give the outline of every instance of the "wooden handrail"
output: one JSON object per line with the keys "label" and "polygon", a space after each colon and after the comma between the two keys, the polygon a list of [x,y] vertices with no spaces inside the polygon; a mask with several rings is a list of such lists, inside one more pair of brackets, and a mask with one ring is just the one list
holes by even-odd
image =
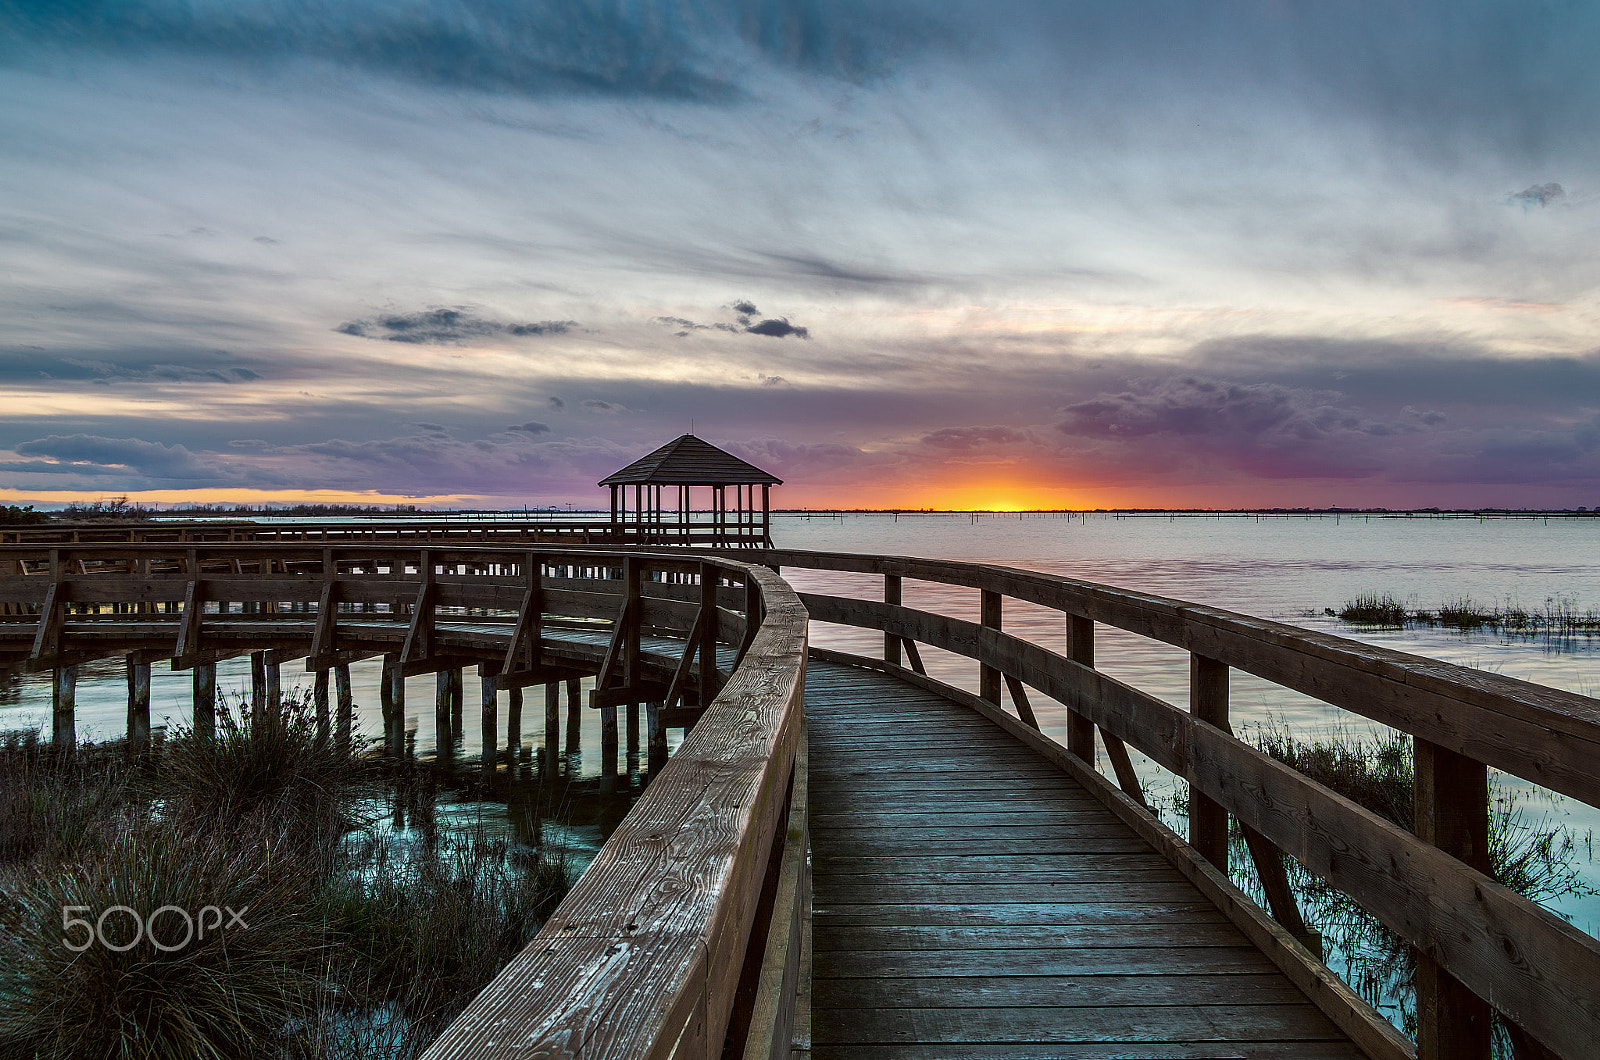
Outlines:
{"label": "wooden handrail", "polygon": [[[793,865],[790,787],[802,734],[807,617],[794,592],[768,568],[713,556],[684,557],[645,551],[418,547],[119,544],[0,547],[0,602],[17,609],[0,620],[20,634],[0,643],[0,663],[55,671],[69,701],[78,658],[128,651],[131,638],[142,638],[140,651],[175,653],[233,635],[259,637],[274,626],[293,626],[294,658],[314,647],[330,658],[375,635],[373,618],[393,626],[384,643],[386,716],[396,714],[407,666],[461,666],[462,634],[440,610],[470,608],[502,613],[496,633],[477,635],[485,712],[486,769],[491,768],[493,698],[505,664],[531,629],[543,629],[543,658],[565,650],[552,621],[588,623],[623,615],[611,651],[626,656],[629,680],[639,676],[642,634],[674,633],[685,641],[682,655],[665,661],[680,694],[692,660],[699,658],[702,713],[676,754],[667,760],[535,940],[428,1049],[429,1059],[563,1053],[626,1057],[720,1055],[741,978],[763,965],[771,918],[794,918],[796,908],[768,910],[759,899],[771,867]],[[222,615],[199,610],[207,600],[278,606],[277,614]],[[795,984],[790,979],[762,1008],[781,1032]],[[738,651],[731,674],[716,670],[719,643]],[[381,614],[338,612],[339,604],[385,606]],[[110,615],[66,614],[90,606],[115,605]],[[537,623],[519,609],[535,599],[543,609]],[[605,647],[574,642],[567,646],[592,655]],[[153,610],[126,615],[133,603]]]}
{"label": "wooden handrail", "polygon": [[[776,565],[925,580],[981,590],[982,623],[866,598],[802,593],[813,619],[885,632],[887,644],[921,642],[976,660],[992,694],[993,673],[1034,687],[1068,707],[1070,728],[1098,729],[1186,779],[1199,812],[1191,817],[1191,843],[1226,871],[1223,815],[1234,815],[1250,839],[1269,841],[1358,902],[1419,951],[1420,1053],[1425,1059],[1488,1056],[1487,1002],[1556,1056],[1585,1057],[1600,1034],[1600,942],[1488,876],[1481,830],[1485,762],[1594,805],[1600,798],[1600,703],[1587,697],[1208,607],[1066,578],[981,564],[777,550],[759,556]],[[1418,749],[1419,828],[1408,833],[1233,737],[1226,722],[1225,675],[1230,664],[1412,733]],[[1191,650],[1195,661],[1195,714],[1102,674],[1081,658],[1086,624],[1097,620]],[[1072,618],[1072,659],[1000,630],[996,593],[1055,608]],[[959,693],[985,709],[994,696]],[[1451,815],[1424,828],[1427,813]]]}

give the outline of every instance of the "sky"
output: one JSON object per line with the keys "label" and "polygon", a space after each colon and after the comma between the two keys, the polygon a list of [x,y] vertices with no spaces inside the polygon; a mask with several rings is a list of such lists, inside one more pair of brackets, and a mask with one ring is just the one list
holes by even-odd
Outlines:
{"label": "sky", "polygon": [[149,503],[328,500],[452,507],[601,506],[600,477],[690,429],[782,477],[777,507],[1600,507],[1600,63],[1600,5],[1532,0],[907,2],[903,0],[0,0],[0,501],[50,506],[122,495]]}

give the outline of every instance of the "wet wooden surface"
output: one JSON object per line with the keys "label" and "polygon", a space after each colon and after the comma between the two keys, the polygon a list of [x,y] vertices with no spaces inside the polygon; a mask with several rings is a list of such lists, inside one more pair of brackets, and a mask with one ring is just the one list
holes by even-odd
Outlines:
{"label": "wet wooden surface", "polygon": [[883,674],[812,660],[808,665],[806,700],[810,729],[814,976],[812,1054],[819,1060],[832,1058],[1251,1057],[1355,1058],[1363,1055],[1179,872],[1060,770],[973,712]]}

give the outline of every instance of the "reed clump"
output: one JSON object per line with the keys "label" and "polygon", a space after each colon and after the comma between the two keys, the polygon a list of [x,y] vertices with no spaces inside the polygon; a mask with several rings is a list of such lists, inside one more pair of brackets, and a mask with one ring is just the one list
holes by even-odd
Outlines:
{"label": "reed clump", "polygon": [[[1413,830],[1415,801],[1412,741],[1408,734],[1385,731],[1363,734],[1342,731],[1316,739],[1300,739],[1279,723],[1257,728],[1251,739],[1266,754],[1405,830]],[[1407,1032],[1415,1034],[1414,995],[1411,983],[1416,959],[1409,945],[1349,897],[1290,859],[1286,859],[1304,915],[1345,958],[1350,985],[1375,1005],[1386,1000],[1401,1007]],[[1491,782],[1488,849],[1491,877],[1530,900],[1545,903],[1561,898],[1595,893],[1578,866],[1576,840],[1569,829],[1546,821],[1530,821],[1514,791]],[[1498,1022],[1496,1056],[1519,1057],[1526,1055],[1526,1043],[1517,1027]]]}
{"label": "reed clump", "polygon": [[1355,597],[1338,609],[1325,608],[1324,613],[1350,624],[1386,628],[1438,627],[1462,632],[1489,631],[1515,636],[1560,638],[1600,636],[1600,609],[1580,609],[1570,597],[1550,597],[1536,610],[1514,604],[1486,605],[1464,596],[1447,601],[1434,609],[1411,608],[1390,593]]}
{"label": "reed clump", "polygon": [[[308,699],[293,695],[253,720],[242,702],[221,711],[213,738],[180,729],[142,761],[118,745],[80,747],[74,756],[58,756],[22,734],[0,738],[0,1058],[153,1060],[177,1056],[253,1060],[415,1057],[529,939],[568,887],[563,857],[476,834],[385,832],[387,786],[356,735],[351,755],[319,734]],[[435,797],[431,791],[405,795],[412,804]]]}

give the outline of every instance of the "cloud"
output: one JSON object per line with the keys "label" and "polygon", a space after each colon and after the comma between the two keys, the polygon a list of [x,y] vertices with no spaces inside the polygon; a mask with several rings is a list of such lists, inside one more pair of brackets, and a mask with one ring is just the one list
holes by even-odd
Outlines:
{"label": "cloud", "polygon": [[746,317],[758,315],[759,311],[755,305],[748,300],[738,300],[733,303],[731,307],[735,313]]}
{"label": "cloud", "polygon": [[789,336],[805,339],[810,338],[808,329],[801,326],[791,325],[787,318],[763,319],[755,324],[744,327],[746,332],[753,334],[778,338],[783,338]]}
{"label": "cloud", "polygon": [[744,97],[743,81],[766,63],[857,81],[885,70],[888,56],[933,37],[932,20],[911,4],[882,4],[864,15],[845,2],[684,4],[671,0],[615,5],[558,0],[533,5],[512,0],[424,0],[400,6],[378,0],[354,0],[332,5],[306,0],[240,5],[195,5],[176,0],[134,0],[117,4],[0,4],[0,27],[23,42],[93,46],[148,54],[155,49],[216,55],[236,64],[252,55],[259,64],[309,57],[436,85],[540,95],[638,96],[724,104]]}
{"label": "cloud", "polygon": [[551,429],[547,424],[535,421],[530,421],[519,425],[514,425],[507,428],[509,431],[525,433],[531,435],[535,435],[549,433]]}
{"label": "cloud", "polygon": [[624,405],[596,399],[589,399],[581,402],[581,408],[593,412],[613,415],[628,411]]}
{"label": "cloud", "polygon": [[1538,207],[1542,208],[1564,199],[1567,194],[1560,183],[1545,183],[1531,186],[1524,190],[1508,197],[1508,203],[1521,205],[1525,208]]}
{"label": "cloud", "polygon": [[564,334],[577,325],[576,321],[549,320],[535,323],[508,324],[479,317],[466,307],[436,307],[429,310],[347,321],[337,326],[335,331],[353,336],[413,344],[452,345],[480,338],[505,334],[520,337]]}
{"label": "cloud", "polygon": [[547,398],[547,403],[550,408],[557,411],[564,411],[566,407],[566,403],[562,398],[555,396],[551,396]]}
{"label": "cloud", "polygon": [[998,445],[1032,440],[1031,433],[1002,426],[946,428],[929,433],[921,439],[922,444],[945,450],[966,450],[985,445]]}

